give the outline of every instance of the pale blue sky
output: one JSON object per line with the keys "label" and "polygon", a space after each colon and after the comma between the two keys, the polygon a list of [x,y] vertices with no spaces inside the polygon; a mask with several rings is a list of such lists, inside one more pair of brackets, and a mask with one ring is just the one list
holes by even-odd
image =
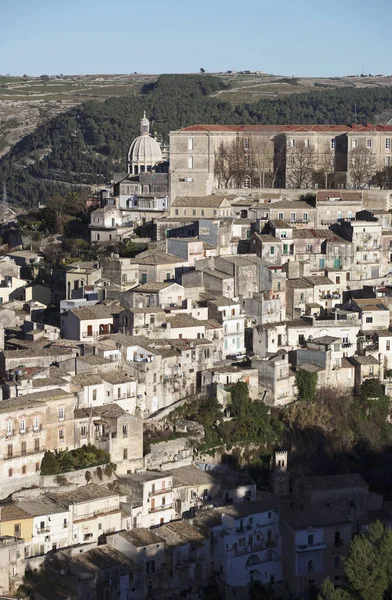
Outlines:
{"label": "pale blue sky", "polygon": [[392,18],[392,0],[206,0],[33,0],[0,0],[0,74],[21,75],[97,73],[129,73],[196,72],[203,66],[207,71],[238,70],[261,70],[277,74],[310,76],[355,74],[365,72],[392,74],[390,46]]}

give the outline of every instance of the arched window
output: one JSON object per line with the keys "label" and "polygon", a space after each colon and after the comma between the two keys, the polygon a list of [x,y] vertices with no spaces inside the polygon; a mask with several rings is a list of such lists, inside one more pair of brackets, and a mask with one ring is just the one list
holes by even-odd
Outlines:
{"label": "arched window", "polygon": [[251,180],[249,176],[246,176],[243,181],[242,187],[245,188],[250,188],[251,186]]}
{"label": "arched window", "polygon": [[259,564],[261,562],[259,557],[256,555],[251,555],[248,559],[246,563],[246,565],[247,567],[253,565]]}

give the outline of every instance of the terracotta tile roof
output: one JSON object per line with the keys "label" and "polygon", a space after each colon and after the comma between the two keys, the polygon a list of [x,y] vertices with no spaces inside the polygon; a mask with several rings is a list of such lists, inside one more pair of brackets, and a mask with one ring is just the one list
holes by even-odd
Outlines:
{"label": "terracotta tile roof", "polygon": [[104,487],[91,483],[88,485],[82,486],[73,491],[68,492],[61,494],[51,494],[50,496],[54,501],[65,505],[69,505],[73,503],[78,503],[91,501],[106,498],[118,497],[118,494]]}
{"label": "terracotta tile roof", "polygon": [[225,125],[197,124],[195,125],[183,128],[173,133],[190,132],[252,132],[257,133],[290,132],[294,133],[319,132],[345,133],[356,132],[392,132],[392,126],[384,125],[354,125],[349,126],[345,125],[326,125],[320,124],[298,125]]}
{"label": "terracotta tile roof", "polygon": [[141,547],[146,546],[152,544],[157,544],[165,542],[155,532],[145,528],[139,528],[129,531],[123,531],[118,534],[119,535],[132,544],[137,547]]}

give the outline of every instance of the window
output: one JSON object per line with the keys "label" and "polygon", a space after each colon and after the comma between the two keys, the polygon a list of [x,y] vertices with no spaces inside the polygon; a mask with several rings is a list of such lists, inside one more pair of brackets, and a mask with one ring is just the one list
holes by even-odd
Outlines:
{"label": "window", "polygon": [[281,239],[285,239],[286,237],[286,231],[281,231],[281,236],[280,234]]}
{"label": "window", "polygon": [[352,219],[353,218],[353,214],[352,211],[348,211],[347,216],[348,219]]}
{"label": "window", "polygon": [[310,139],[305,139],[304,143],[305,147],[309,148],[310,146]]}
{"label": "window", "polygon": [[289,142],[290,147],[295,147],[295,139],[290,139]]}
{"label": "window", "polygon": [[308,545],[311,546],[314,544],[314,536],[313,534],[309,534],[308,537]]}
{"label": "window", "polygon": [[370,375],[374,375],[374,368],[375,367],[371,366],[369,368],[369,373]]}
{"label": "window", "polygon": [[193,151],[194,145],[194,141],[192,137],[191,137],[189,138],[188,139],[188,151]]}
{"label": "window", "polygon": [[64,431],[65,430],[61,429],[59,431],[59,440],[63,441],[64,439]]}
{"label": "window", "polygon": [[353,149],[357,148],[358,142],[359,141],[355,138],[353,139],[352,140],[352,147]]}
{"label": "window", "polygon": [[386,343],[386,351],[390,351],[391,346],[390,345],[390,340],[387,340]]}
{"label": "window", "polygon": [[270,253],[272,255],[276,254],[275,253],[275,247],[273,246],[271,246]]}
{"label": "window", "polygon": [[64,420],[64,408],[59,408],[58,414],[60,422],[62,420]]}
{"label": "window", "polygon": [[201,209],[201,216],[204,216],[205,214],[205,213],[204,209]]}
{"label": "window", "polygon": [[313,246],[311,244],[307,244],[306,249],[307,253],[312,253],[313,249]]}
{"label": "window", "polygon": [[385,141],[385,149],[389,151],[391,150],[391,138],[386,138]]}
{"label": "window", "polygon": [[296,220],[296,213],[291,213],[290,216],[290,220],[295,222]]}
{"label": "window", "polygon": [[303,213],[303,221],[306,222],[308,221],[308,213]]}
{"label": "window", "polygon": [[385,166],[390,167],[391,165],[391,157],[389,156],[385,156],[385,161],[384,159]]}
{"label": "window", "polygon": [[7,449],[7,456],[8,458],[12,458],[13,454],[13,448],[12,444],[8,444]]}
{"label": "window", "polygon": [[194,208],[192,211],[192,215],[195,216],[196,216],[196,211]]}
{"label": "window", "polygon": [[324,258],[320,258],[319,261],[319,268],[324,268],[325,264],[325,260]]}
{"label": "window", "polygon": [[22,473],[23,475],[26,474],[27,468],[26,470],[26,465],[23,465],[22,468]]}
{"label": "window", "polygon": [[336,284],[339,285],[340,283],[340,276],[336,276]]}
{"label": "window", "polygon": [[122,428],[123,437],[127,437],[127,425],[123,425]]}
{"label": "window", "polygon": [[278,213],[278,219],[280,220],[284,220],[284,213]]}
{"label": "window", "polygon": [[175,209],[175,216],[178,216],[179,214],[179,210],[177,209]]}
{"label": "window", "polygon": [[8,471],[8,476],[10,479],[13,475],[13,471],[11,467]]}
{"label": "window", "polygon": [[127,460],[128,458],[128,449],[126,448],[124,449],[123,450],[123,460]]}
{"label": "window", "polygon": [[33,429],[34,431],[38,431],[39,427],[39,419],[38,417],[34,417],[33,424]]}
{"label": "window", "polygon": [[188,169],[193,169],[193,164],[194,164],[193,160],[193,156],[188,156]]}
{"label": "window", "polygon": [[93,401],[96,401],[97,399],[97,391],[95,388],[93,391],[92,397]]}
{"label": "window", "polygon": [[37,438],[34,442],[34,448],[35,452],[39,452],[40,450],[40,440],[38,439]]}
{"label": "window", "polygon": [[40,471],[40,464],[38,461],[35,465],[35,471],[38,472]]}
{"label": "window", "polygon": [[25,433],[26,431],[26,423],[24,419],[23,418],[20,422],[20,433]]}
{"label": "window", "polygon": [[333,150],[335,149],[335,139],[331,139],[330,142],[330,149]]}
{"label": "window", "polygon": [[12,435],[13,432],[12,427],[12,421],[8,420],[6,424],[6,432],[7,436]]}
{"label": "window", "polygon": [[24,456],[26,455],[27,451],[27,449],[26,442],[22,442],[21,445],[21,455]]}
{"label": "window", "polygon": [[372,140],[371,138],[367,138],[366,141],[366,147],[368,148],[372,148]]}
{"label": "window", "polygon": [[366,323],[372,323],[373,321],[373,317],[366,317]]}
{"label": "window", "polygon": [[250,145],[249,144],[249,138],[245,138],[244,141],[244,148],[245,150],[249,150]]}

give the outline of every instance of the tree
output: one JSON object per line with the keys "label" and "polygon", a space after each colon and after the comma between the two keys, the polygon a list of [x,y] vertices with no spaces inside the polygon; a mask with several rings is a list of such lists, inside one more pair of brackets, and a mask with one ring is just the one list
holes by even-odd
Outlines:
{"label": "tree", "polygon": [[384,534],[384,529],[380,522],[371,525],[367,534],[363,534],[355,537],[350,546],[349,556],[345,564],[345,573],[348,580],[350,589],[354,592],[355,597],[364,600],[383,600],[384,594],[388,587],[387,565],[386,564],[385,556],[380,553],[381,542]]}
{"label": "tree", "polygon": [[246,175],[251,174],[250,159],[250,155],[245,151],[244,140],[237,136],[230,144],[228,150],[228,158],[231,175],[236,188],[241,188],[243,184]]}
{"label": "tree", "polygon": [[316,390],[318,377],[317,378],[317,373],[310,372],[303,369],[298,369],[295,374],[296,382],[301,400],[312,401],[314,398]]}
{"label": "tree", "polygon": [[383,189],[392,189],[392,166],[388,166],[383,169],[375,173],[371,180],[372,185],[376,185]]}
{"label": "tree", "polygon": [[218,178],[218,187],[228,187],[229,183],[233,180],[235,187],[240,188],[243,184],[245,176],[251,174],[250,158],[250,154],[245,151],[243,138],[237,137],[226,145],[222,142],[215,156],[215,176]]}
{"label": "tree", "polygon": [[357,147],[350,152],[348,158],[348,175],[354,188],[359,189],[369,183],[376,170],[377,161],[376,157],[370,149],[363,147]]}
{"label": "tree", "polygon": [[41,464],[41,475],[57,475],[59,472],[59,465],[57,460],[55,456],[52,452],[46,451],[43,457]]}
{"label": "tree", "polygon": [[311,182],[316,160],[315,148],[311,145],[307,146],[304,141],[301,140],[296,143],[294,147],[289,149],[287,156],[287,167],[288,173],[287,178],[292,187],[299,189],[309,186]]}
{"label": "tree", "polygon": [[338,588],[336,588],[330,580],[331,579],[326,579],[322,584],[318,595],[316,600],[349,600],[351,597],[349,593],[345,590]]}
{"label": "tree", "polygon": [[205,69],[204,68],[200,68],[200,73],[203,74],[205,73]]}
{"label": "tree", "polygon": [[267,136],[254,136],[251,138],[250,149],[252,165],[255,173],[258,178],[260,188],[266,188],[266,181],[268,181],[268,186],[272,188],[274,177],[273,173],[274,169],[274,146],[269,137]]}
{"label": "tree", "polygon": [[218,187],[222,187],[227,188],[231,177],[231,166],[229,160],[229,155],[226,147],[222,141],[216,153],[215,152],[214,173],[218,181]]}
{"label": "tree", "polygon": [[335,170],[334,159],[334,153],[329,149],[323,153],[319,155],[318,165],[317,166],[317,170],[320,175],[322,179],[322,184],[325,189],[328,189],[330,186],[330,181],[331,175],[333,175]]}

